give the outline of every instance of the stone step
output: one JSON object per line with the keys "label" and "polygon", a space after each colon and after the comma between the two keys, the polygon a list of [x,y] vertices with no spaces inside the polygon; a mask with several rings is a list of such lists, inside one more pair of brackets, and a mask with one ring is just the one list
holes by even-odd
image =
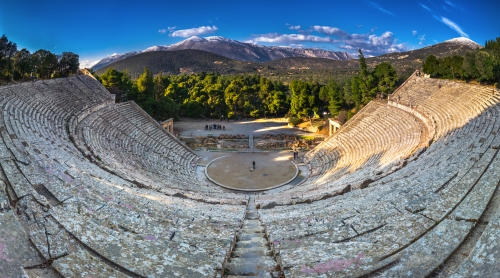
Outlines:
{"label": "stone step", "polygon": [[261,276],[276,270],[276,262],[272,258],[267,256],[251,258],[231,258],[227,265],[226,264],[226,269],[229,274],[236,275],[242,275],[246,276],[253,275],[257,275]]}
{"label": "stone step", "polygon": [[237,248],[232,254],[233,257],[244,258],[262,256],[270,256],[272,255],[272,251],[264,247],[254,248],[256,247],[252,248]]}
{"label": "stone step", "polygon": [[242,228],[241,231],[243,233],[262,233],[264,232],[264,228],[261,226],[262,227],[248,228]]}
{"label": "stone step", "polygon": [[237,235],[237,240],[242,241],[247,241],[254,240],[260,238],[264,238],[264,234],[260,233],[244,233]]}
{"label": "stone step", "polygon": [[243,226],[241,227],[246,228],[257,228],[261,227],[260,221],[258,220],[244,220]]}
{"label": "stone step", "polygon": [[263,247],[267,247],[268,243],[266,239],[261,237],[257,237],[259,238],[254,238],[250,240],[238,241],[236,244],[236,248],[244,248]]}
{"label": "stone step", "polygon": [[252,275],[248,276],[248,275],[243,276],[237,275],[229,275],[225,277],[229,278],[262,278],[260,277],[267,278],[272,278],[273,276],[269,273],[265,273],[262,275]]}
{"label": "stone step", "polygon": [[255,212],[247,212],[245,218],[247,219],[254,220],[259,218],[258,214]]}

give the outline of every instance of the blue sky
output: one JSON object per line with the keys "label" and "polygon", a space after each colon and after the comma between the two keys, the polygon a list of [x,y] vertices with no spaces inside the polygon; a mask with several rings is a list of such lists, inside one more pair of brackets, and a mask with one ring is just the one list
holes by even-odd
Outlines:
{"label": "blue sky", "polygon": [[194,1],[188,0],[166,1],[110,1],[106,0],[70,1],[48,0],[44,1],[0,0],[0,34],[6,34],[9,40],[16,42],[19,49],[26,48],[32,52],[43,48],[55,53],[69,51],[79,54],[81,65],[89,65],[111,54],[140,50],[156,45],[169,45],[180,41],[192,35],[204,36],[221,36],[237,40],[265,45],[276,45],[298,47],[315,47],[355,54],[360,47],[368,56],[420,48],[460,36],[467,37],[483,45],[485,40],[500,37],[500,0],[479,0],[475,1],[451,0],[390,1],[386,0],[316,1],[259,1]]}

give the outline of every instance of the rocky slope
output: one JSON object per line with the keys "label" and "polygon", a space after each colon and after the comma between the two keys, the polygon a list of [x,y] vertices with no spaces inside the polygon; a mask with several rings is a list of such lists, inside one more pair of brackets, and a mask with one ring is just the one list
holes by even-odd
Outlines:
{"label": "rocky slope", "polygon": [[206,51],[239,61],[250,62],[263,62],[292,57],[300,57],[325,58],[335,60],[348,60],[354,58],[346,52],[337,52],[320,49],[300,48],[282,47],[274,46],[268,47],[255,44],[245,43],[218,36],[207,37],[205,38],[194,36],[180,42],[169,46],[153,46],[141,51],[136,51],[118,55],[114,55],[104,58],[92,67],[95,71],[111,63],[136,55],[146,52],[183,50],[192,49]]}

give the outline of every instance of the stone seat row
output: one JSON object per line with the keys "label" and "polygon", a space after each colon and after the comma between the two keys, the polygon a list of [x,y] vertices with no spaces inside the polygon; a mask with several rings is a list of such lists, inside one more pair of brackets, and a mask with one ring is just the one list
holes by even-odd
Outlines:
{"label": "stone seat row", "polygon": [[[270,234],[274,247],[280,254],[285,272],[294,277],[308,277],[325,273],[339,277],[348,277],[368,274],[382,268],[387,270],[381,275],[385,277],[400,277],[409,273],[423,277],[428,275],[447,259],[474,228],[470,221],[477,221],[487,206],[498,184],[498,171],[500,164],[496,150],[489,147],[499,145],[500,139],[497,134],[500,129],[500,123],[494,119],[500,114],[498,106],[484,106],[481,114],[472,118],[464,125],[451,130],[437,140],[416,160],[411,161],[400,170],[373,183],[366,189],[349,192],[343,195],[309,204],[281,206],[270,209],[260,209],[260,214]],[[485,242],[492,243],[486,237],[496,234],[495,228],[489,227],[485,239],[477,243],[477,248],[459,269],[460,273],[473,273],[467,267],[480,262],[471,258],[486,248]],[[448,235],[445,240],[440,234],[447,230]],[[490,253],[498,255],[494,248],[490,248]],[[487,268],[482,268],[483,273],[487,273]]]}

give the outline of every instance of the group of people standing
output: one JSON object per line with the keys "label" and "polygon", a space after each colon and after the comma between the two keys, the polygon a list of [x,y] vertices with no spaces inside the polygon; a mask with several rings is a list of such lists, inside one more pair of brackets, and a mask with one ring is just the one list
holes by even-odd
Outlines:
{"label": "group of people standing", "polygon": [[210,124],[205,126],[205,130],[221,130],[225,131],[225,126],[218,124]]}

